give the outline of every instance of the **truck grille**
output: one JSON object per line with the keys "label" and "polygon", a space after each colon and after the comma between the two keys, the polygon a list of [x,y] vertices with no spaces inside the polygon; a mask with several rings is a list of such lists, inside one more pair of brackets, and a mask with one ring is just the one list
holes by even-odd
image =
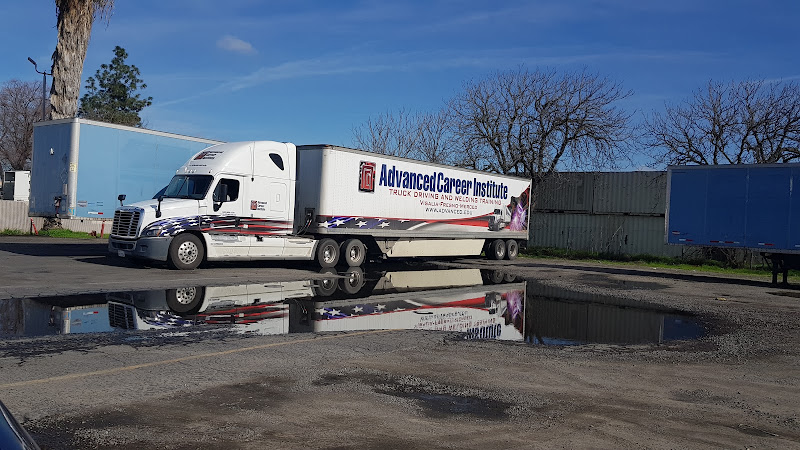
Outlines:
{"label": "truck grille", "polygon": [[115,213],[111,233],[112,235],[122,237],[136,237],[140,216],[140,211],[132,210],[117,210]]}
{"label": "truck grille", "polygon": [[108,302],[108,306],[109,322],[112,327],[127,329],[135,329],[135,310],[132,306],[112,302]]}

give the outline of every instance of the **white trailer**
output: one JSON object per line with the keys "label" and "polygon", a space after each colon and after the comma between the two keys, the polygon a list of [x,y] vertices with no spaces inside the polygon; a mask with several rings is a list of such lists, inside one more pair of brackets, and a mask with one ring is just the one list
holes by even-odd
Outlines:
{"label": "white trailer", "polygon": [[121,256],[163,261],[178,269],[193,269],[203,261],[238,260],[317,260],[322,267],[333,267],[340,262],[359,267],[368,256],[381,258],[427,256],[478,256],[483,250],[492,259],[513,259],[527,239],[530,180],[444,166],[327,145],[302,146],[268,141],[217,144],[196,154],[178,170],[164,192],[156,199],[119,207],[115,214],[108,250]]}
{"label": "white trailer", "polygon": [[6,200],[21,201],[28,201],[30,194],[30,171],[23,171],[6,171],[2,183],[2,199]]}

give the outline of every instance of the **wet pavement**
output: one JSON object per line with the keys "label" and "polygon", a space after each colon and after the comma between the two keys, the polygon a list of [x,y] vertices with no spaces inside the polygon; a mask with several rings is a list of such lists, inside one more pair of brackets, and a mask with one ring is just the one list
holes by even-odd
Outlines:
{"label": "wet pavement", "polygon": [[222,333],[249,333],[265,335],[399,329],[445,331],[462,333],[465,338],[515,341],[537,345],[625,344],[655,344],[676,340],[697,339],[705,334],[707,325],[689,313],[607,295],[588,294],[547,286],[532,279],[525,280],[506,271],[471,269],[443,269],[432,266],[399,266],[389,272],[371,267],[350,269],[338,273],[330,269],[323,270],[318,279],[233,285],[177,286],[167,289],[78,294],[2,300],[0,304],[0,339],[67,334],[180,330],[190,331],[200,326]]}
{"label": "wet pavement", "polygon": [[44,449],[394,448],[411,449],[448,448],[800,448],[800,368],[800,308],[794,286],[774,287],[765,279],[572,261],[522,259],[506,263],[461,259],[435,263],[380,264],[344,274],[320,273],[307,265],[287,263],[230,263],[189,272],[134,266],[108,256],[104,244],[9,237],[0,241],[0,398]]}

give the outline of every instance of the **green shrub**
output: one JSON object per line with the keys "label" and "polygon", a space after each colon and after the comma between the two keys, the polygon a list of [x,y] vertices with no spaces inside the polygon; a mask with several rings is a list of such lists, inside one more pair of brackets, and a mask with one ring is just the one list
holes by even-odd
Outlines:
{"label": "green shrub", "polygon": [[[42,230],[38,231],[38,236],[60,238],[87,239],[93,239],[97,237],[85,232],[78,232],[62,229],[52,229],[50,230]],[[20,236],[31,235],[31,232],[12,229],[5,229],[0,231],[0,235],[7,236]],[[108,238],[108,234],[104,234],[101,238]]]}
{"label": "green shrub", "polygon": [[[589,260],[628,264],[641,264],[656,267],[716,272],[739,273],[743,274],[760,275],[771,274],[771,269],[766,266],[747,269],[736,266],[733,262],[710,259],[693,256],[689,258],[656,256],[644,254],[636,255],[624,255],[541,247],[530,247],[520,252],[521,255],[532,257],[559,258],[574,260]],[[800,271],[793,270],[788,273],[793,277],[800,276]]]}
{"label": "green shrub", "polygon": [[0,230],[0,235],[10,236],[23,235],[29,234],[23,231],[14,229],[5,229],[1,231]]}

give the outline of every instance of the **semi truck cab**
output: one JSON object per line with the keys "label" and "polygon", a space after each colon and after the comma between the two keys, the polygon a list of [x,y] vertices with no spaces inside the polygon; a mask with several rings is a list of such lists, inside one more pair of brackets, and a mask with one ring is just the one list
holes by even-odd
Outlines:
{"label": "semi truck cab", "polygon": [[293,144],[268,141],[219,144],[200,152],[179,168],[162,194],[155,199],[122,206],[116,210],[108,249],[122,257],[136,257],[168,262],[177,269],[194,269],[203,259],[248,260],[254,258],[287,259],[311,259],[316,242],[312,239],[297,236],[287,239],[294,231],[294,194],[296,179],[296,150]]}

